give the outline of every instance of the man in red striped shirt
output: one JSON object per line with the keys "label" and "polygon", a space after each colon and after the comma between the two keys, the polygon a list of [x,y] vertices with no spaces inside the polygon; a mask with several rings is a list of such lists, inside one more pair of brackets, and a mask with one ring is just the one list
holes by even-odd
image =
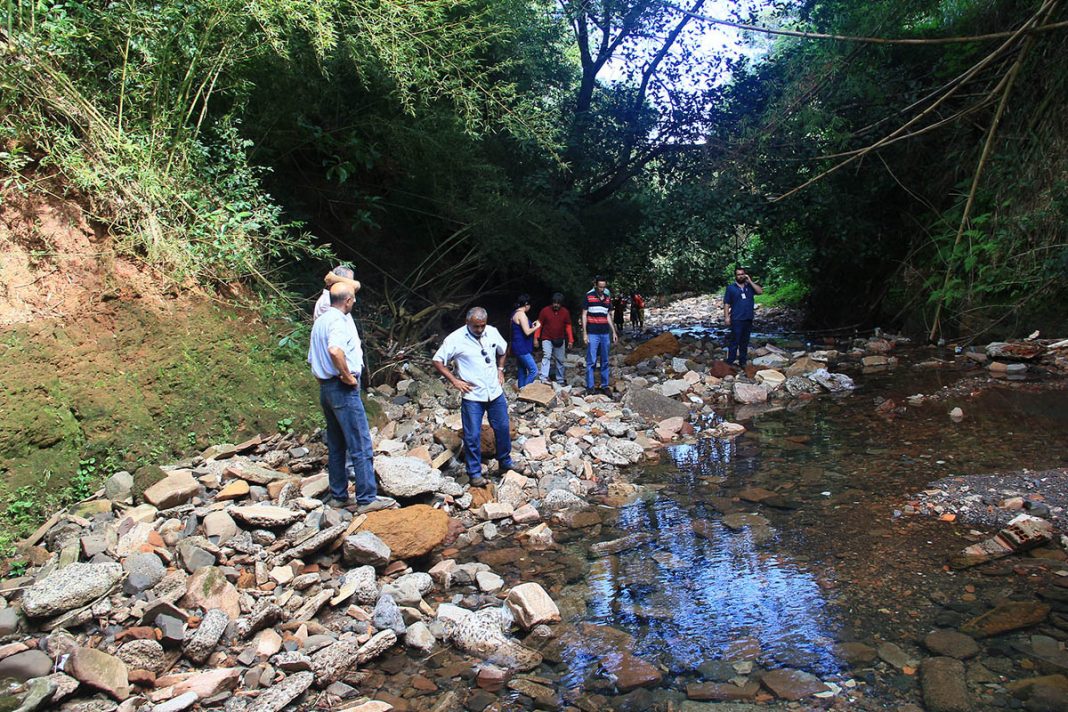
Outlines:
{"label": "man in red striped shirt", "polygon": [[609,353],[610,345],[616,343],[618,335],[610,319],[611,297],[606,287],[606,279],[600,275],[594,278],[594,288],[587,292],[583,301],[581,322],[583,337],[587,345],[586,360],[586,387],[588,392],[595,392],[594,372],[598,361],[600,365],[600,391],[606,395],[610,394],[609,385]]}

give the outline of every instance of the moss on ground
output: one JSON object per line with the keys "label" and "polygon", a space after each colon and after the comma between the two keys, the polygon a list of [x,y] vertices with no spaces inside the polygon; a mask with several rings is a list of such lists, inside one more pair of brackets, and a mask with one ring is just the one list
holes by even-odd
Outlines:
{"label": "moss on ground", "polygon": [[[300,339],[283,348],[255,313],[204,302],[185,305],[180,312],[162,315],[132,302],[109,302],[105,311],[81,318],[38,321],[9,328],[0,340],[0,495],[8,504],[37,496],[53,502],[78,474],[82,462],[96,456],[95,474],[102,478],[119,466],[132,471],[142,465],[163,463],[221,441],[234,441],[258,433],[276,432],[279,419],[291,419],[294,429],[311,429],[321,423],[316,384],[305,366],[305,345]],[[15,522],[7,515],[7,528],[27,529],[36,517],[26,515]],[[21,508],[41,515],[46,506]]]}

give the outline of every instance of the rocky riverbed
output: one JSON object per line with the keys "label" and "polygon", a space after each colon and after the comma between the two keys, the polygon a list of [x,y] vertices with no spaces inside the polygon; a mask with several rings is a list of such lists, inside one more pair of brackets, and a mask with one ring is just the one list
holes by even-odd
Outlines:
{"label": "rocky riverbed", "polygon": [[[894,556],[918,534],[938,542],[922,552],[903,552],[897,561],[927,577],[1010,522],[997,517],[964,521],[952,481],[926,474],[918,422],[971,423],[971,406],[952,418],[943,406],[998,385],[1045,387],[1064,371],[1064,347],[1050,341],[948,354],[914,349],[905,340],[884,335],[813,345],[791,337],[757,345],[744,373],[724,364],[713,321],[696,300],[651,310],[649,324],[696,323],[695,330],[627,341],[616,354],[612,396],[583,394],[578,356],[569,356],[569,386],[532,385],[512,397],[515,471],[494,474],[490,488],[470,488],[459,462],[459,397],[413,362],[404,380],[373,392],[387,418],[374,432],[379,489],[399,499],[401,508],[358,516],[326,507],[325,449],[317,436],[277,435],[215,446],[186,461],[112,475],[94,498],[53,516],[21,548],[31,567],[0,589],[0,677],[11,679],[5,708],[83,710],[253,710],[718,709],[722,712],[773,707],[961,710],[1000,707],[1060,710],[1068,697],[1065,658],[1068,569],[1059,536],[1063,506],[1041,494],[1065,473],[1010,489],[996,505],[1051,525],[1001,555],[955,573],[978,583],[928,583],[915,616],[915,574],[889,575]],[[855,453],[883,459],[896,446],[906,449],[875,484],[862,463],[841,459],[839,440],[850,426],[873,435],[867,446],[849,440]],[[952,390],[971,378],[967,393]]]}

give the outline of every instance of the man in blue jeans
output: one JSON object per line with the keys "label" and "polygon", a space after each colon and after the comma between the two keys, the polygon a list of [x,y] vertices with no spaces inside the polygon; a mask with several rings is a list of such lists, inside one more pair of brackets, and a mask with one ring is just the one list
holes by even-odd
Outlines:
{"label": "man in blue jeans", "polygon": [[378,497],[373,464],[373,447],[359,388],[359,377],[363,362],[361,341],[351,315],[356,293],[350,284],[340,283],[329,288],[330,308],[315,320],[312,330],[308,358],[312,372],[320,382],[320,400],[327,426],[328,470],[331,497],[330,506],[337,508],[351,508],[345,464],[350,462],[355,481],[356,512],[364,513],[397,506],[392,498]]}
{"label": "man in blue jeans", "polygon": [[586,358],[586,390],[595,393],[594,373],[596,364],[600,363],[600,392],[610,396],[609,379],[609,353],[610,345],[615,343],[618,337],[615,327],[609,317],[612,305],[605,278],[598,276],[594,278],[593,289],[587,292],[583,300],[581,321],[582,333],[587,345]]}
{"label": "man in blue jeans", "polygon": [[[510,429],[506,398],[504,394],[504,367],[507,344],[497,329],[487,325],[487,314],[484,308],[474,307],[468,311],[465,325],[449,334],[433,356],[434,368],[462,393],[461,412],[466,469],[472,487],[483,487],[488,483],[482,474],[481,449],[481,431],[483,416],[487,415],[495,436],[496,454],[501,473],[512,468]],[[447,366],[451,362],[455,362],[456,374]]]}
{"label": "man in blue jeans", "polygon": [[751,279],[743,267],[739,266],[735,270],[735,282],[727,286],[724,296],[724,322],[731,331],[731,338],[728,348],[727,363],[734,364],[737,356],[737,365],[744,368],[747,360],[747,354],[754,313],[754,297],[763,293],[763,289]]}

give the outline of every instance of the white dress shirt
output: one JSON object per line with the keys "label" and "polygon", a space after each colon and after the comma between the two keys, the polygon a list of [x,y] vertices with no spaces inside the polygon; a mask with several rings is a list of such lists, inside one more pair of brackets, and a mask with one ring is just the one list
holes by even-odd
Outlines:
{"label": "white dress shirt", "polygon": [[358,332],[351,315],[345,314],[339,309],[330,307],[323,315],[316,319],[312,329],[308,357],[312,372],[317,379],[326,380],[340,375],[329,354],[329,348],[338,346],[344,353],[348,367],[353,376],[359,378],[363,366],[362,345]]}
{"label": "white dress shirt", "polygon": [[508,345],[495,327],[487,326],[480,339],[476,338],[465,325],[448,335],[434,355],[433,360],[446,364],[455,360],[457,377],[471,384],[474,389],[463,395],[463,399],[472,401],[489,402],[503,394],[498,375],[497,356],[505,354]]}
{"label": "white dress shirt", "polygon": [[315,303],[313,311],[313,320],[317,319],[324,314],[330,309],[331,305],[329,290],[325,289]]}

